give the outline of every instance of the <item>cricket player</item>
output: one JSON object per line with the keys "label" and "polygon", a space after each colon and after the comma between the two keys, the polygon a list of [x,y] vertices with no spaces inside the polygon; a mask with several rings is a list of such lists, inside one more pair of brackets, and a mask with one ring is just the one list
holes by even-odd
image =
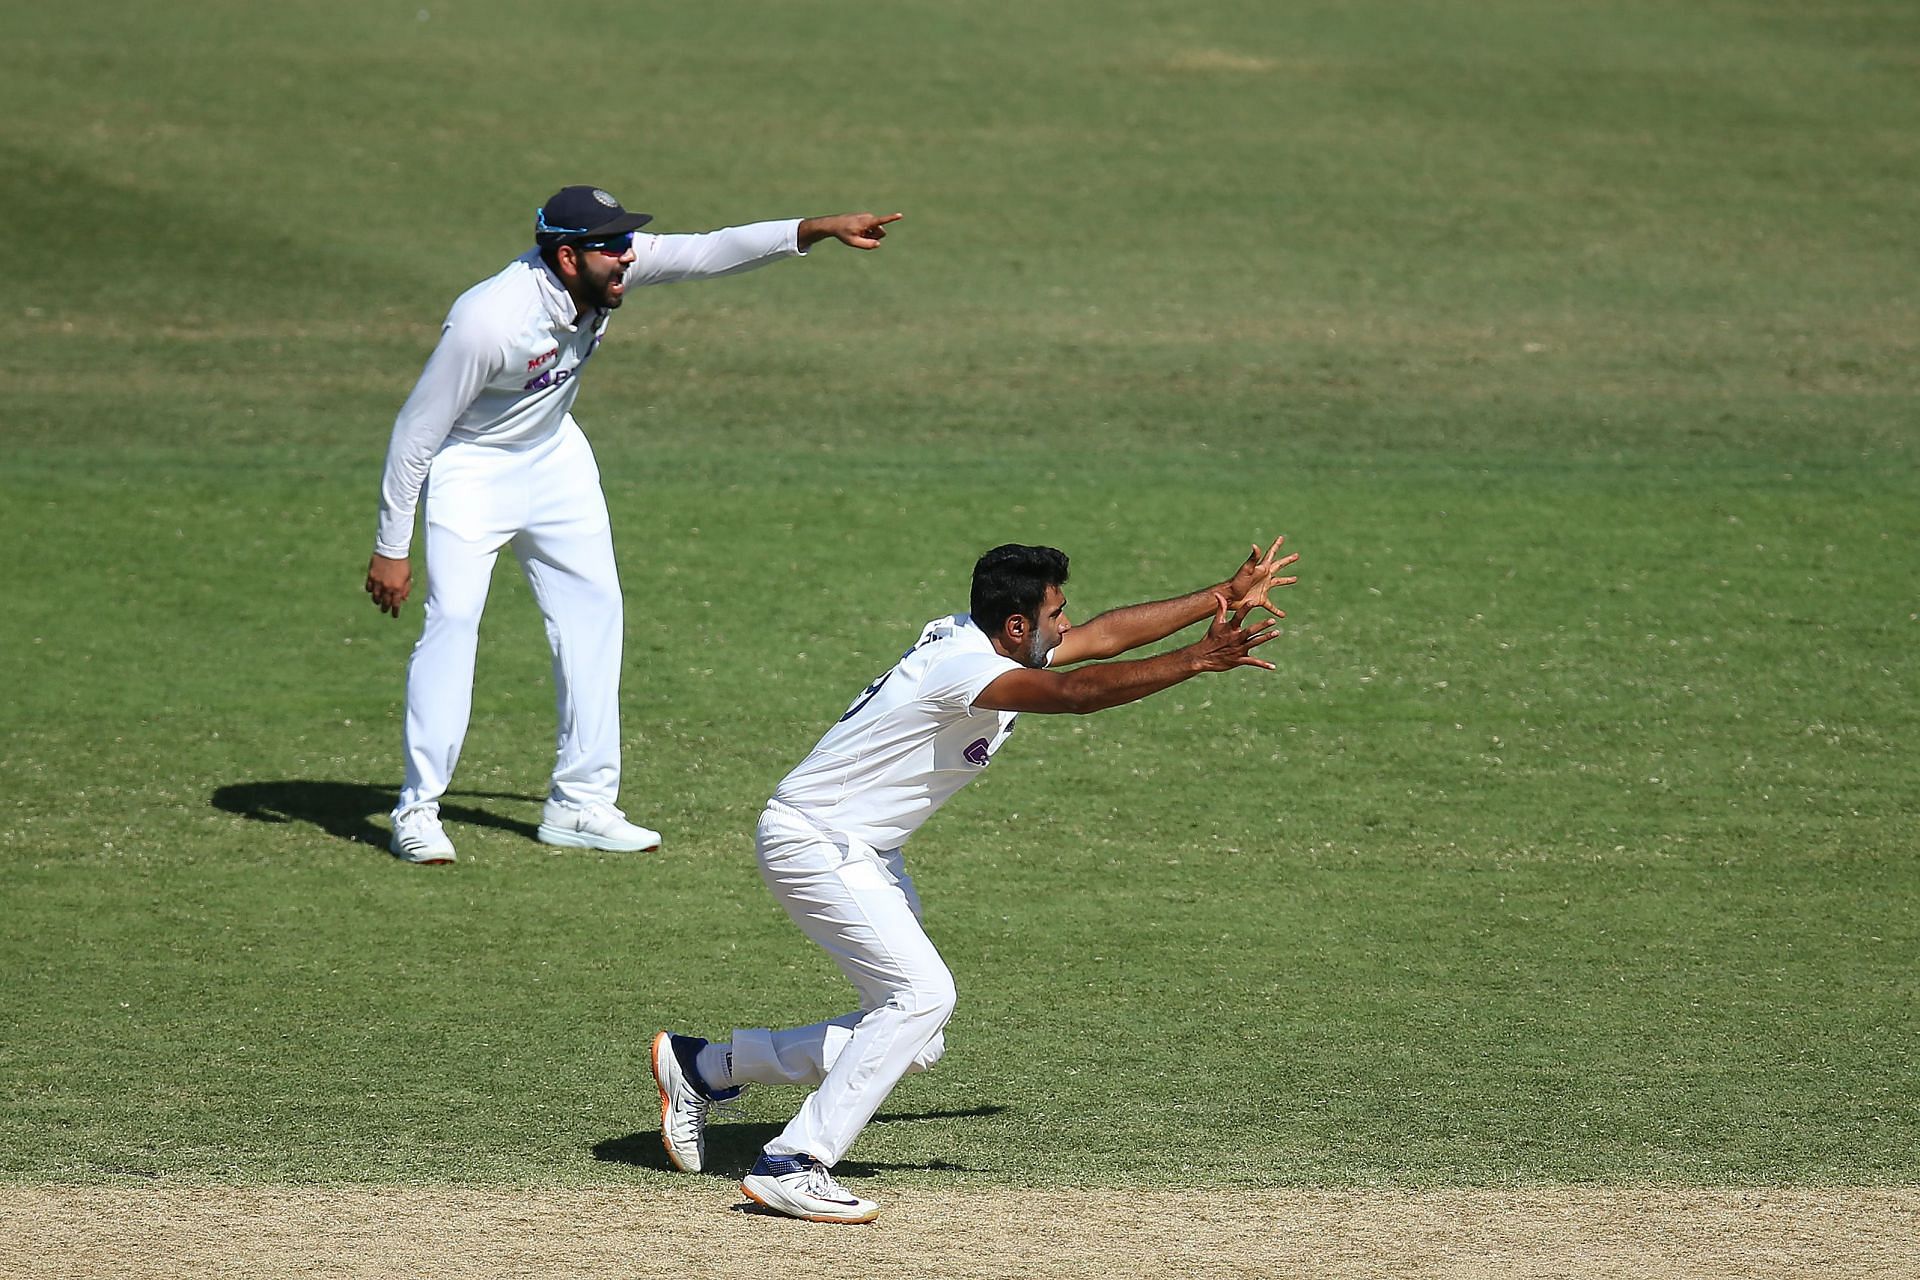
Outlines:
{"label": "cricket player", "polygon": [[[944,802],[986,768],[1024,712],[1083,714],[1132,702],[1203,673],[1274,666],[1251,653],[1274,636],[1274,622],[1247,623],[1254,608],[1282,618],[1268,594],[1297,580],[1280,572],[1298,559],[1278,539],[1264,552],[1257,546],[1229,580],[1181,597],[1116,609],[1075,628],[1066,614],[1067,557],[1054,548],[1005,544],[982,555],[973,572],[970,612],[934,619],[898,663],[866,688],[805,759],[781,782],[759,821],[754,841],[763,879],[797,925],[830,955],[859,992],[857,1010],[825,1022],[790,1030],[738,1030],[729,1044],[663,1031],[652,1042],[652,1068],[661,1096],[663,1141],[672,1164],[687,1171],[703,1168],[708,1110],[749,1083],[809,1085],[815,1089],[783,1132],[768,1145],[741,1185],[746,1196],[779,1213],[825,1223],[871,1222],[879,1205],[842,1187],[830,1173],[901,1078],[937,1062],[956,996],[952,976],[922,927],[920,902],[902,859],[902,845]],[[1212,622],[1193,643],[1154,657],[1059,669],[1136,650],[1206,617]]]}
{"label": "cricket player", "polygon": [[392,853],[412,863],[451,864],[457,854],[438,817],[469,723],[478,629],[495,560],[503,547],[512,547],[544,618],[552,654],[558,716],[556,763],[537,838],[551,845],[619,851],[655,850],[661,835],[631,821],[615,806],[620,784],[619,686],[624,606],[594,453],[570,413],[583,373],[630,289],[727,276],[805,252],[828,237],[862,250],[876,249],[898,215],[855,214],[757,223],[700,234],[635,234],[652,216],[629,212],[603,189],[573,185],[554,194],[535,214],[535,247],[457,298],[446,318],[440,340],[395,422],[383,475],[377,533],[364,587],[377,607],[397,617],[411,590],[410,544],[423,491],[428,576],[423,629],[408,666],[404,739],[405,780],[393,813]]}

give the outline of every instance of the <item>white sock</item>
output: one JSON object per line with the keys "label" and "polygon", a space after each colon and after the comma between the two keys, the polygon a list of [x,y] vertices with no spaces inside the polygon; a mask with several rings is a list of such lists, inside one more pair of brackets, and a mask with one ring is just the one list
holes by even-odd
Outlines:
{"label": "white sock", "polygon": [[696,1068],[711,1092],[718,1092],[732,1087],[735,1083],[732,1072],[732,1053],[730,1044],[709,1044],[699,1051],[696,1058]]}

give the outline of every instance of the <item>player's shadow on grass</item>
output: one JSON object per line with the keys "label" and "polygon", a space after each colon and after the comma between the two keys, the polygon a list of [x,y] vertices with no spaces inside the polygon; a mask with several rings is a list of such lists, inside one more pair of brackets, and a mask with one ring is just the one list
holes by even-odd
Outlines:
{"label": "player's shadow on grass", "polygon": [[[216,789],[210,800],[214,807],[250,820],[277,825],[308,823],[336,838],[386,849],[390,832],[371,821],[375,815],[386,815],[394,805],[394,791],[362,783],[306,780],[231,783]],[[457,792],[441,799],[441,816],[449,822],[495,828],[533,839],[538,831],[534,824],[501,817],[485,810],[449,802],[453,795],[485,800],[506,800],[537,804],[542,798],[505,793]]]}
{"label": "player's shadow on grass", "polygon": [[[742,1176],[751,1168],[765,1144],[783,1131],[785,1125],[760,1122],[729,1123],[724,1119],[709,1126],[706,1132],[706,1171],[732,1177]],[[592,1149],[595,1159],[648,1168],[671,1169],[658,1128],[598,1142]],[[853,1177],[870,1176],[890,1170],[981,1172],[966,1166],[938,1159],[916,1163],[895,1163],[846,1160],[835,1166],[835,1172]],[[999,1104],[917,1113],[881,1113],[873,1118],[874,1125],[922,1121],[994,1117],[1008,1110]]]}

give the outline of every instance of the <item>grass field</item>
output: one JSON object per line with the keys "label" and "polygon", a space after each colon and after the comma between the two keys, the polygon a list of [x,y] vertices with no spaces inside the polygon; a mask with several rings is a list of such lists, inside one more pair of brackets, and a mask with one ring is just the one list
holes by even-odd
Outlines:
{"label": "grass field", "polygon": [[[1920,11],[1899,3],[935,4],[911,0],[856,18],[821,3],[573,6],[560,18],[489,0],[440,5],[211,3],[180,10],[112,2],[16,15],[0,63],[0,229],[7,255],[0,533],[9,543],[0,790],[0,1176],[11,1181],[667,1188],[644,1049],[658,1026],[714,1033],[841,1012],[844,987],[758,885],[749,829],[772,784],[927,618],[962,605],[972,556],[1006,539],[1067,548],[1078,614],[1209,582],[1277,531],[1303,556],[1274,673],[1215,678],[1088,720],[1026,718],[998,767],[927,827],[909,856],[962,995],[943,1064],[900,1088],[842,1170],[874,1190],[1112,1187],[1906,1186],[1920,1181],[1920,783],[1920,490],[1913,440],[1920,378]],[[448,813],[462,862],[437,873],[386,856],[404,664],[419,618],[382,619],[360,593],[387,432],[453,296],[522,249],[535,204],[573,181],[600,182],[671,231],[860,207],[908,214],[881,254],[838,249],[735,280],[641,293],[622,312],[576,408],[606,474],[628,600],[625,806],[669,837],[659,857],[552,856],[530,839],[551,758],[552,706],[541,626],[515,570],[502,569],[484,630],[473,726]],[[763,1089],[714,1145],[732,1174],[799,1101]]]}

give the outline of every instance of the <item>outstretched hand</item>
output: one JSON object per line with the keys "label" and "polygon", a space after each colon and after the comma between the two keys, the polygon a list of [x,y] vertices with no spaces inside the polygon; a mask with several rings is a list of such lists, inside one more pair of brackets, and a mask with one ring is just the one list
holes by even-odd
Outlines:
{"label": "outstretched hand", "polygon": [[1252,666],[1274,671],[1274,664],[1251,655],[1251,650],[1277,635],[1276,624],[1269,620],[1255,630],[1244,626],[1250,608],[1238,608],[1230,617],[1228,598],[1223,594],[1215,592],[1216,609],[1215,616],[1205,635],[1192,646],[1201,671],[1226,671],[1238,666]]}
{"label": "outstretched hand", "polygon": [[864,212],[805,219],[800,223],[796,237],[800,247],[805,248],[820,240],[834,238],[851,247],[866,250],[877,249],[886,235],[885,226],[905,216],[898,212],[886,215],[876,215]]}
{"label": "outstretched hand", "polygon": [[1268,594],[1271,590],[1293,585],[1298,581],[1296,576],[1279,576],[1281,570],[1297,562],[1300,557],[1295,552],[1281,557],[1279,553],[1285,539],[1283,534],[1263,553],[1256,542],[1248,559],[1223,587],[1234,611],[1240,614],[1255,608],[1263,609],[1275,618],[1285,618],[1284,612],[1271,606]]}

